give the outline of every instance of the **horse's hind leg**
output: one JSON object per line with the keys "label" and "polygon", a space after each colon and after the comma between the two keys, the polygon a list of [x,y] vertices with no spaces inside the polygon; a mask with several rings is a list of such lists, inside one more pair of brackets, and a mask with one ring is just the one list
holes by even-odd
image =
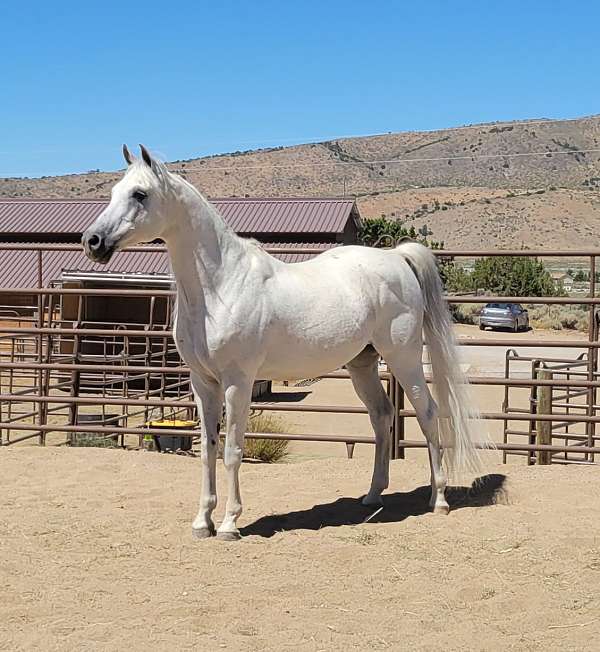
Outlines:
{"label": "horse's hind leg", "polygon": [[390,429],[392,421],[393,409],[380,381],[378,371],[378,353],[370,346],[365,349],[347,365],[355,391],[367,408],[376,439],[375,462],[370,490],[363,500],[363,505],[382,505],[381,493],[389,486]]}
{"label": "horse's hind leg", "polygon": [[414,351],[409,353],[406,349],[389,352],[384,357],[393,374],[401,385],[415,410],[418,422],[427,440],[431,473],[431,486],[432,490],[430,506],[436,513],[448,513],[449,507],[445,497],[445,492],[447,484],[447,477],[442,465],[442,454],[440,446],[438,423],[438,407],[430,392],[425,379],[421,359],[421,347],[416,356]]}

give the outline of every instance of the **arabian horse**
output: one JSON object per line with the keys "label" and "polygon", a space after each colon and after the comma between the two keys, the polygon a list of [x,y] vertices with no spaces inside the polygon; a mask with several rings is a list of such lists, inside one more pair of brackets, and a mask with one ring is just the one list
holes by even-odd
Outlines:
{"label": "arabian horse", "polygon": [[[448,473],[477,472],[480,458],[474,437],[474,412],[470,407],[466,382],[461,372],[451,322],[433,254],[422,245],[410,241],[388,250],[356,246],[337,247],[304,262],[284,263],[263,250],[258,242],[237,236],[216,210],[193,185],[170,171],[141,145],[141,158],[134,158],[124,145],[123,152],[129,168],[112,190],[110,204],[81,237],[85,252],[94,261],[107,264],[114,252],[127,246],[159,239],[165,241],[176,282],[177,293],[174,335],[178,350],[191,371],[191,382],[201,422],[201,454],[202,484],[199,510],[191,528],[196,539],[215,535],[229,541],[240,537],[236,523],[242,511],[239,476],[254,379],[300,379],[317,377],[346,365],[357,394],[368,410],[376,441],[374,467],[370,488],[363,500],[364,505],[382,505],[381,495],[389,483],[390,431],[394,411],[378,375],[378,360],[381,355],[413,404],[419,424],[427,440],[431,471],[431,508],[437,513],[449,513],[445,493]],[[223,457],[228,479],[228,496],[224,519],[216,531],[211,515],[217,503],[216,464],[220,422],[224,402],[226,411],[226,430]],[[437,404],[429,391],[422,365],[423,333],[429,349]]]}

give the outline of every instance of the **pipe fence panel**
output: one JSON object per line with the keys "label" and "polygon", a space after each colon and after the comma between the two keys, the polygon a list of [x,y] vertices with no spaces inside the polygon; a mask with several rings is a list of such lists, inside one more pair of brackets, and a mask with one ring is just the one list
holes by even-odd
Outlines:
{"label": "pipe fence panel", "polygon": [[[197,438],[197,428],[151,428],[151,421],[194,422],[197,416],[189,380],[189,371],[176,352],[171,329],[175,291],[157,287],[108,287],[68,286],[57,279],[43,288],[44,257],[59,251],[80,251],[79,245],[0,244],[0,250],[28,250],[36,253],[38,288],[0,288],[0,444],[5,446],[34,439],[42,445],[72,443],[80,435],[134,440],[141,446],[144,435]],[[500,410],[481,414],[484,419],[503,424],[503,436],[497,447],[506,462],[507,455],[524,455],[528,462],[593,463],[600,446],[595,426],[598,421],[598,337],[595,259],[600,250],[564,252],[519,250],[515,251],[435,251],[440,258],[475,258],[501,255],[588,259],[591,273],[588,297],[499,297],[487,295],[448,295],[449,304],[498,302],[549,305],[582,305],[590,312],[588,336],[520,339],[479,337],[459,338],[460,346],[505,348],[504,376],[471,375],[470,382],[477,387],[498,387],[504,396]],[[406,408],[401,385],[384,369],[379,374],[396,409],[391,432],[393,457],[403,457],[407,448],[422,448],[426,442],[406,439],[406,419],[414,419],[414,411]],[[309,405],[301,403],[271,401],[268,396],[252,401],[251,410],[351,414],[366,415],[366,408],[349,405]],[[304,433],[249,433],[249,437],[346,443],[350,455],[355,443],[375,443],[369,429],[363,435]],[[322,253],[322,249],[268,249],[272,253]],[[516,361],[530,365],[526,378],[513,373]],[[340,370],[322,376],[327,379],[350,380],[346,371]],[[526,408],[514,401],[515,392],[529,392]],[[515,348],[542,350],[540,356],[520,355]],[[127,251],[165,251],[160,247],[131,247]],[[560,350],[556,356],[548,355],[547,350]],[[573,357],[565,356],[565,351],[573,351]]]}

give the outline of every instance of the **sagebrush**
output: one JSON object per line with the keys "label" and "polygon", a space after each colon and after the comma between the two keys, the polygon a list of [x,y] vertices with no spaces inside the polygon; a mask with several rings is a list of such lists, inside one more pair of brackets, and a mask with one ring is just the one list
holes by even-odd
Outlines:
{"label": "sagebrush", "polygon": [[540,328],[559,330],[565,329],[570,330],[587,331],[589,324],[589,311],[585,307],[574,305],[566,306],[540,305],[535,306],[529,306],[530,325]]}
{"label": "sagebrush", "polygon": [[[244,447],[244,458],[257,460],[268,463],[272,463],[280,461],[288,454],[288,441],[284,440],[263,438],[257,439],[246,437]],[[249,418],[247,426],[247,432],[252,433],[276,433],[289,432],[289,428],[283,419],[272,414],[265,414],[261,412],[252,412]],[[223,457],[223,449],[224,443],[222,438],[219,443],[219,456]],[[222,426],[222,431],[226,429],[225,419],[223,419]]]}
{"label": "sagebrush", "polygon": [[450,311],[453,319],[456,323],[475,325],[479,324],[479,315],[484,304],[449,304]]}
{"label": "sagebrush", "polygon": [[[244,457],[270,463],[276,462],[282,460],[288,453],[288,441],[276,439],[255,439],[247,438],[245,443],[244,452]],[[249,432],[272,433],[286,432],[286,427],[284,421],[275,415],[260,413],[250,415],[247,430]]]}
{"label": "sagebrush", "polygon": [[118,448],[119,446],[115,436],[108,436],[98,433],[74,433],[69,443],[73,447],[87,447],[110,448]]}

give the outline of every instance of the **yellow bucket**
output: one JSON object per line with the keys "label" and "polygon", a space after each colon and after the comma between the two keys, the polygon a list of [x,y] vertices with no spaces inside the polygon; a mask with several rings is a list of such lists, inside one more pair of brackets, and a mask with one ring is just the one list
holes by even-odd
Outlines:
{"label": "yellow bucket", "polygon": [[[178,450],[191,450],[192,442],[192,438],[188,436],[178,436],[155,436],[161,451],[169,450],[173,451]],[[167,419],[161,420],[154,420],[146,422],[146,427],[160,429],[180,429],[185,430],[192,429],[198,425],[196,421],[175,419],[171,420]],[[150,440],[155,441],[154,436],[150,435],[144,435],[144,441]]]}

